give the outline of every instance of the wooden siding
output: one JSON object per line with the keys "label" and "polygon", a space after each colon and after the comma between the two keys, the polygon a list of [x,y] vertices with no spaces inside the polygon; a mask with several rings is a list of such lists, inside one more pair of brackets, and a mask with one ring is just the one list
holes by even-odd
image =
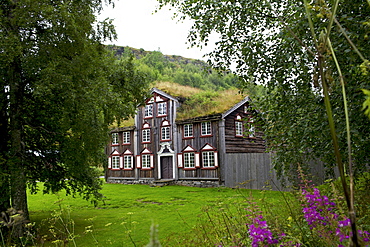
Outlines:
{"label": "wooden siding", "polygon": [[135,178],[135,170],[108,170],[107,173],[107,177],[116,177],[131,178]]}
{"label": "wooden siding", "polygon": [[[278,179],[276,173],[273,169],[271,162],[272,154],[268,153],[242,153],[238,154],[230,153],[226,154],[225,163],[225,180],[224,182],[226,187],[238,187],[250,189],[257,189],[288,190],[292,188],[292,184],[286,176],[283,180]],[[326,171],[322,162],[315,161],[307,161],[308,172],[307,176],[315,184],[321,184],[330,177],[325,177]],[[290,174],[291,178],[298,178],[297,168],[292,167]],[[294,184],[300,181],[295,181]]]}
{"label": "wooden siding", "polygon": [[225,175],[225,187],[237,187],[251,189],[264,189],[267,185],[272,184],[274,190],[279,189],[283,189],[281,183],[277,180],[276,175],[271,166],[271,154],[267,153],[244,153],[236,154],[232,153],[230,154],[226,154]]}
{"label": "wooden siding", "polygon": [[153,169],[151,170],[139,170],[139,178],[154,178],[154,171]]}
{"label": "wooden siding", "polygon": [[211,169],[213,170],[206,169],[208,170],[204,169],[189,170],[179,169],[178,174],[179,172],[179,179],[186,178],[206,179],[208,178],[212,179],[219,178],[218,169]]}
{"label": "wooden siding", "polygon": [[264,153],[266,148],[265,147],[265,142],[262,137],[262,132],[258,131],[257,126],[256,128],[255,138],[245,137],[235,137],[235,120],[238,113],[242,118],[246,118],[253,114],[250,112],[244,113],[244,105],[238,108],[227,116],[226,115],[225,122],[225,143],[226,153]]}

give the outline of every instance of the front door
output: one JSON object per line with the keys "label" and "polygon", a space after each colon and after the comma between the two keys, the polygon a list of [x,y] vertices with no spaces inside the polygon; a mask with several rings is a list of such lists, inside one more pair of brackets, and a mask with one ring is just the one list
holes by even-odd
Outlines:
{"label": "front door", "polygon": [[161,178],[164,179],[173,179],[173,171],[172,156],[165,156],[160,158],[161,160]]}

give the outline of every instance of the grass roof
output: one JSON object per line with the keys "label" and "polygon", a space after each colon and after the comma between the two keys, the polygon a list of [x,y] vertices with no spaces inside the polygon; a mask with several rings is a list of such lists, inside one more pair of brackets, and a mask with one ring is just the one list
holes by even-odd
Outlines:
{"label": "grass roof", "polygon": [[[176,83],[170,82],[156,82],[154,86],[160,90],[176,98],[180,98],[181,106],[178,110],[176,120],[184,120],[186,119],[204,116],[220,113],[223,113],[231,108],[236,104],[242,100],[246,97],[239,93],[238,89],[235,88],[222,91],[206,91],[201,89],[188,86],[184,86]],[[125,127],[134,125],[134,118],[126,120],[121,121],[120,125],[115,127]]]}

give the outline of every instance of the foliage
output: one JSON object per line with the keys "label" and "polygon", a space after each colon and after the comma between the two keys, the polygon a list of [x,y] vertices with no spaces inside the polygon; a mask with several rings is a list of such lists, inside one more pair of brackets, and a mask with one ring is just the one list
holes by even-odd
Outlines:
{"label": "foliage", "polygon": [[[145,74],[138,72],[131,58],[118,61],[100,44],[106,39],[114,39],[115,33],[109,19],[98,23],[95,16],[102,8],[102,0],[70,1],[18,0],[20,1],[2,1],[0,5],[0,103],[1,117],[0,132],[2,137],[0,141],[1,198],[0,211],[4,212],[11,206],[28,218],[26,185],[30,186],[33,192],[37,191],[37,181],[45,181],[44,192],[55,192],[65,188],[66,194],[82,194],[85,199],[99,199],[101,182],[97,178],[97,174],[92,167],[104,162],[105,158],[103,150],[108,138],[108,125],[119,119],[128,117],[134,113],[137,104],[144,99],[147,82]],[[22,235],[24,229],[20,228],[13,233],[17,237]]]}
{"label": "foliage", "polygon": [[[330,20],[332,1],[317,1],[308,6],[315,31],[311,32],[304,3],[300,1],[224,1],[202,0],[183,1],[159,0],[160,6],[173,5],[177,11],[180,19],[189,17],[195,22],[188,35],[189,43],[200,46],[208,42],[209,35],[214,31],[221,36],[217,41],[215,50],[210,54],[213,67],[224,69],[236,64],[235,72],[244,78],[246,83],[256,83],[264,85],[267,91],[262,97],[253,99],[264,114],[266,121],[265,135],[269,142],[272,151],[276,152],[276,168],[281,172],[288,169],[289,164],[305,163],[306,159],[314,157],[325,161],[329,169],[334,162],[333,150],[327,144],[331,142],[323,100],[323,96],[317,63],[319,55],[316,49],[316,37],[322,37],[321,31],[327,27]],[[370,7],[365,1],[344,1],[339,6],[334,25],[330,31],[331,43],[336,54],[345,54],[337,57],[346,85],[349,117],[351,128],[354,164],[359,171],[364,168],[363,164],[369,163],[369,156],[365,153],[370,147],[368,121],[361,110],[362,100],[360,88],[369,89],[369,77],[368,68],[359,53],[365,58],[370,56],[368,45],[368,34],[370,30],[368,19]],[[331,101],[343,160],[347,159],[347,147],[345,119],[343,112],[343,103],[342,90],[332,53],[328,51],[321,55],[326,57],[325,71],[328,81]]]}
{"label": "foliage", "polygon": [[219,73],[208,66],[204,61],[180,57],[181,56],[175,56],[165,55],[158,51],[152,51],[150,52],[127,47],[108,46],[109,49],[113,50],[118,57],[125,57],[134,55],[135,59],[134,60],[140,70],[145,72],[150,75],[151,79],[155,81],[175,82],[181,85],[194,87],[203,89],[204,90],[223,90],[238,86],[239,81],[238,77],[226,71]]}

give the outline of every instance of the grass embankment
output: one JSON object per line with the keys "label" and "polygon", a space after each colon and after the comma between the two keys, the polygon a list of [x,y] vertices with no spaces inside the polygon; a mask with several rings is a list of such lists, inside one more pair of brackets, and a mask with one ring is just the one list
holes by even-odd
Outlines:
{"label": "grass embankment", "polygon": [[[145,185],[104,184],[102,192],[105,196],[103,201],[96,207],[90,203],[80,198],[65,197],[63,193],[56,195],[44,195],[40,193],[35,195],[29,195],[29,205],[31,220],[35,222],[37,227],[42,229],[40,236],[45,235],[54,224],[57,233],[61,228],[64,232],[58,215],[62,210],[64,213],[62,218],[66,226],[68,221],[74,222],[74,229],[71,224],[68,230],[78,236],[74,239],[77,246],[143,246],[149,242],[150,227],[153,223],[158,225],[158,235],[162,246],[181,246],[182,239],[186,237],[187,233],[193,232],[199,227],[200,219],[206,215],[205,208],[228,208],[227,210],[235,210],[241,206],[231,209],[231,205],[242,205],[247,203],[246,198],[253,194],[255,201],[262,201],[265,197],[271,205],[281,205],[283,199],[279,192],[267,191],[263,192],[246,190],[239,190],[227,188],[200,188],[176,186],[152,187]],[[58,218],[56,223],[44,221],[51,218]],[[49,237],[44,246],[52,245]]]}

